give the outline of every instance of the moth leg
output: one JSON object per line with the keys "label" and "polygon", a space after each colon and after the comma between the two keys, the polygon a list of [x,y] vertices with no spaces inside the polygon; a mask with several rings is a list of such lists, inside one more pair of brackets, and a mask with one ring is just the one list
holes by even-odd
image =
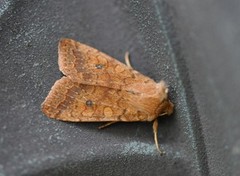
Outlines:
{"label": "moth leg", "polygon": [[127,66],[131,68],[132,68],[130,61],[129,54],[129,52],[126,52],[125,55],[125,61]]}
{"label": "moth leg", "polygon": [[99,126],[98,129],[101,129],[106,127],[114,123],[117,123],[114,121],[110,122],[108,122],[103,125]]}
{"label": "moth leg", "polygon": [[153,123],[153,127],[154,139],[156,146],[157,150],[160,152],[160,156],[161,155],[165,154],[165,150],[164,152],[159,146],[158,139],[158,119],[156,118]]}

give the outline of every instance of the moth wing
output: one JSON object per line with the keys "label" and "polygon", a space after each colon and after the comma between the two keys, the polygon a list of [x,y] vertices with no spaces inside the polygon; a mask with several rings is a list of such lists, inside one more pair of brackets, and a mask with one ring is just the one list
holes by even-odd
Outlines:
{"label": "moth wing", "polygon": [[59,43],[59,62],[59,66],[61,71],[68,77],[73,81],[76,82],[91,85],[97,85],[111,88],[120,89],[136,92],[146,92],[150,89],[154,88],[156,83],[150,78],[145,76],[122,63],[111,57],[101,52],[96,49],[81,43],[75,41],[70,39],[62,39]]}
{"label": "moth wing", "polygon": [[118,90],[100,86],[91,85],[87,85],[80,83],[74,82],[69,78],[64,76],[60,80],[56,81],[54,85],[42,105],[42,111],[49,117],[65,121],[82,122],[116,121],[145,121],[148,119],[149,113],[145,111],[148,107],[144,109],[136,103],[139,99],[139,95],[135,94],[122,90]]}

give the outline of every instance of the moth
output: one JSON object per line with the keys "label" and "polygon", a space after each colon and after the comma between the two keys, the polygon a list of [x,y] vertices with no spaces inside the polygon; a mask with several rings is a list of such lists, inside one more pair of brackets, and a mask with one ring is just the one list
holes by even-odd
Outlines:
{"label": "moth", "polygon": [[174,107],[173,103],[168,99],[168,88],[164,81],[157,83],[149,77],[143,75],[131,67],[128,52],[125,56],[126,65],[120,62],[106,54],[86,45],[75,41],[71,39],[61,39],[58,48],[58,62],[60,70],[65,76],[55,82],[45,100],[41,106],[43,113],[52,118],[64,121],[79,122],[108,122],[99,128],[102,128],[117,122],[133,122],[142,121],[153,122],[153,126],[154,138],[157,149],[161,154],[165,153],[160,148],[158,142],[158,124],[157,117],[165,115],[171,115],[173,111]]}

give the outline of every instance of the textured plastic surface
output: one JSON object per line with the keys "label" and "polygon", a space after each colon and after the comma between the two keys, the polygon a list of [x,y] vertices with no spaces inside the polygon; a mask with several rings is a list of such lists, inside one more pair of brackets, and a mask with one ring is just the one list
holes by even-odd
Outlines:
{"label": "textured plastic surface", "polygon": [[[234,1],[186,1],[182,2],[172,0],[165,2],[155,0],[149,1],[123,1],[113,0],[99,1],[95,0],[87,1],[0,1],[0,62],[1,66],[0,75],[0,175],[140,175],[239,175],[240,157],[239,125],[240,125],[238,101],[240,93],[238,88],[240,83],[239,70],[239,38],[235,37],[239,35],[239,4]],[[40,106],[54,82],[61,77],[57,62],[57,47],[60,37],[68,37],[90,45],[99,49],[122,61],[126,50],[131,53],[132,64],[135,69],[157,81],[164,79],[170,86],[170,99],[177,105],[174,115],[168,118],[159,119],[159,142],[166,152],[166,156],[161,157],[155,147],[152,131],[152,123],[121,123],[115,124],[103,130],[98,130],[99,123],[69,123],[53,120],[44,116],[40,110]]]}

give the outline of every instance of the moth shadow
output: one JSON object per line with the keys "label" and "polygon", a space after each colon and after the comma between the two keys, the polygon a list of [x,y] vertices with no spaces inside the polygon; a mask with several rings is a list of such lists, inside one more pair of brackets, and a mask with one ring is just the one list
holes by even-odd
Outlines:
{"label": "moth shadow", "polygon": [[[118,122],[110,125],[102,129],[97,128],[107,123],[105,122],[95,122],[77,123],[67,122],[74,126],[78,127],[76,128],[81,128],[84,132],[88,133],[92,132],[96,133],[96,141],[99,140],[97,136],[101,135],[101,138],[111,140],[112,138],[115,142],[128,141],[139,141],[147,143],[154,143],[153,138],[153,127],[152,129],[153,122]],[[171,143],[175,141],[178,137],[179,133],[177,132],[176,131],[178,125],[172,115],[172,116],[164,118],[162,117],[158,118],[159,125],[158,130],[158,135],[159,143]]]}

